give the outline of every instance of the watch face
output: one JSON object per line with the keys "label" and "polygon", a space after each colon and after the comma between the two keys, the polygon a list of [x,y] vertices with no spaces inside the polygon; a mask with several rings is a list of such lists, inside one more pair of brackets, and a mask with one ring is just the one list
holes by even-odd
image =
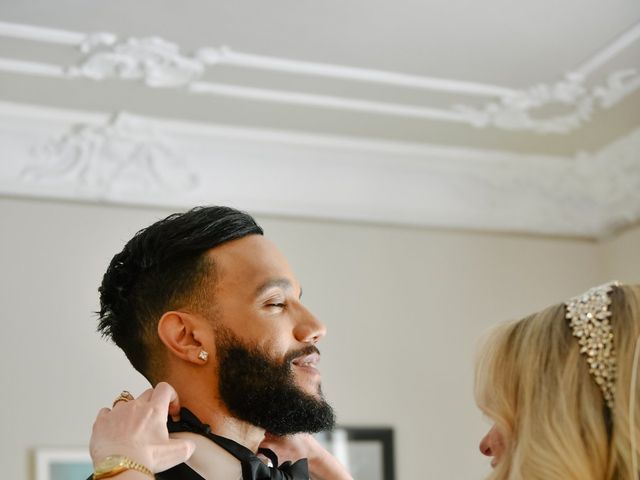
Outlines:
{"label": "watch face", "polygon": [[121,466],[123,462],[124,457],[120,455],[113,455],[105,458],[96,468],[96,473],[104,473],[109,472]]}

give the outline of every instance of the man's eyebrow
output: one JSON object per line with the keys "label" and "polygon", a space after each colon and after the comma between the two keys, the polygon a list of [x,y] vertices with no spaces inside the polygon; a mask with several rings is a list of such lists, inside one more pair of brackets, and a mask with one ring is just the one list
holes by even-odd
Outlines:
{"label": "man's eyebrow", "polygon": [[[261,295],[271,288],[277,287],[285,290],[289,290],[293,288],[292,283],[288,279],[284,278],[278,278],[269,280],[261,285],[256,289],[256,297]],[[299,297],[302,297],[302,288],[300,288],[300,293]]]}

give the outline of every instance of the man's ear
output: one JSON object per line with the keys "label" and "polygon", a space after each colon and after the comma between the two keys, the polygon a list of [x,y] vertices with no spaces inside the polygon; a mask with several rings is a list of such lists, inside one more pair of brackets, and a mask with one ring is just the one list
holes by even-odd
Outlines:
{"label": "man's ear", "polygon": [[210,341],[209,335],[205,334],[206,329],[204,320],[198,316],[193,314],[179,311],[170,311],[163,314],[158,323],[158,335],[160,339],[171,353],[177,357],[188,362],[202,365],[203,361],[201,351],[209,352],[207,345]]}

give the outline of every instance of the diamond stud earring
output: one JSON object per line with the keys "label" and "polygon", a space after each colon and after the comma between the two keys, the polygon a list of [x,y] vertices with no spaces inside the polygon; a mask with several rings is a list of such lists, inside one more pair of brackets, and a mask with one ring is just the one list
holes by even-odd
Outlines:
{"label": "diamond stud earring", "polygon": [[204,351],[206,350],[201,350],[198,355],[198,358],[205,362],[207,361],[208,357],[208,352]]}

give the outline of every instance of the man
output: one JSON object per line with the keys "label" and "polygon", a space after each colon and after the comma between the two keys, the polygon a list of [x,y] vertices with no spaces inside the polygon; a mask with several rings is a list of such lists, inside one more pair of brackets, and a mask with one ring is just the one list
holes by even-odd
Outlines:
{"label": "man", "polygon": [[[318,363],[320,356],[316,344],[326,333],[324,325],[301,304],[302,291],[285,258],[267,238],[251,216],[226,207],[198,207],[183,214],[174,214],[137,233],[111,261],[100,288],[100,331],[122,349],[134,367],[155,386],[135,400],[124,391],[111,409],[100,410],[90,446],[97,479],[118,475],[123,480],[154,476],[160,479],[190,479],[255,480],[264,478],[299,479],[308,478],[306,461],[284,464],[281,470],[269,469],[255,455],[266,434],[281,436],[331,429],[335,421],[332,409],[323,398]],[[308,434],[287,440],[271,439],[271,444],[282,448],[280,452],[307,453],[313,478],[351,478]],[[168,412],[170,437],[165,423]]]}

